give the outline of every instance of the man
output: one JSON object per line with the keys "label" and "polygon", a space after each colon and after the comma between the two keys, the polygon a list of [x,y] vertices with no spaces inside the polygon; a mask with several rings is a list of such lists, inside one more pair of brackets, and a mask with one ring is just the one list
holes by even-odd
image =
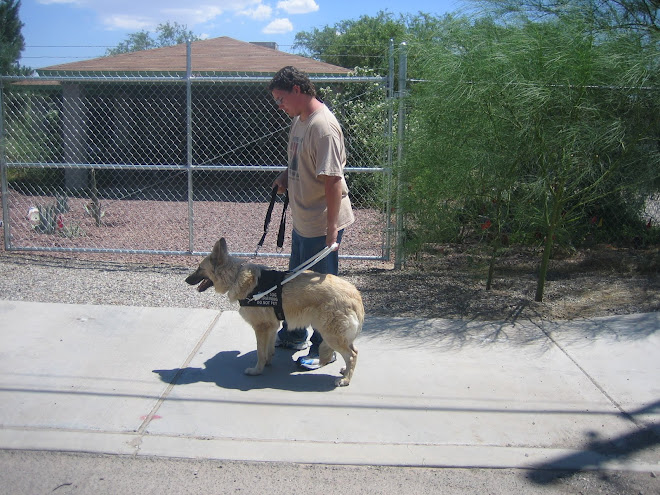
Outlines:
{"label": "man", "polygon": [[[269,88],[277,106],[293,118],[288,141],[288,168],[274,181],[280,193],[288,189],[293,228],[289,268],[296,267],[326,247],[341,242],[344,228],[355,222],[343,172],[346,162],[346,154],[342,129],[337,120],[324,103],[317,99],[315,87],[307,75],[292,66],[281,68],[270,83]],[[288,329],[285,321],[279,333],[276,345],[293,349],[303,349],[307,347],[307,329]],[[314,330],[311,340],[311,346],[307,356],[299,358],[298,365],[305,369],[317,369],[319,365],[319,346],[322,341],[320,334]],[[336,249],[310,269],[316,272],[338,275],[338,253]]]}

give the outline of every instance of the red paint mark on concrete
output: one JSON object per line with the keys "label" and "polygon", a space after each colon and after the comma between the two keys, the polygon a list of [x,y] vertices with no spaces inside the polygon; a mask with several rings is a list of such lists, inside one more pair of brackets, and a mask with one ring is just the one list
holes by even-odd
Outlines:
{"label": "red paint mark on concrete", "polygon": [[[151,419],[162,419],[162,417],[158,415],[154,415]],[[148,415],[144,415],[139,417],[141,418],[139,419],[144,420],[146,419],[150,416]]]}

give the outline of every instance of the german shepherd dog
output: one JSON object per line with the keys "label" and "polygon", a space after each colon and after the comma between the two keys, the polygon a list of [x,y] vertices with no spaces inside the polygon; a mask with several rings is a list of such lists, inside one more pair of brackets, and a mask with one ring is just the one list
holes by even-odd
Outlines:
{"label": "german shepherd dog", "polygon": [[[364,309],[360,293],[352,284],[336,276],[305,271],[295,278],[282,285],[282,308],[289,328],[305,328],[310,325],[322,334],[323,340],[319,350],[321,365],[331,362],[333,349],[344,358],[346,366],[341,372],[343,376],[335,381],[337,386],[348,386],[356,367],[357,353],[354,341],[361,330],[364,319]],[[189,285],[198,285],[199,293],[213,286],[218,293],[226,294],[231,302],[245,300],[254,290],[264,266],[246,262],[229,255],[225,239],[221,238],[215,245],[210,255],[203,259],[196,271],[185,279]],[[275,340],[280,324],[273,307],[241,306],[239,313],[245,321],[251,325],[256,334],[258,359],[255,367],[245,369],[247,375],[259,375],[270,362],[275,350]]]}

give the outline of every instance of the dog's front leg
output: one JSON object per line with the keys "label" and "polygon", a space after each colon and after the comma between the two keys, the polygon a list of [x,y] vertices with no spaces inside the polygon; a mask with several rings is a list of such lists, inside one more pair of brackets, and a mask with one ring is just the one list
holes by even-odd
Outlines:
{"label": "dog's front leg", "polygon": [[260,326],[254,327],[255,334],[257,342],[257,362],[255,367],[245,369],[245,374],[250,375],[258,375],[262,374],[264,367],[270,363],[274,350],[274,332],[277,332],[269,325]]}

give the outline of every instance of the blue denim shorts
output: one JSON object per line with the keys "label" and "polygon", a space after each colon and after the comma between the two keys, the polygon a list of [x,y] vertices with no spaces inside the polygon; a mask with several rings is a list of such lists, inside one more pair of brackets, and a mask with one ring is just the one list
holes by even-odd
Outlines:
{"label": "blue denim shorts", "polygon": [[[294,269],[322,250],[326,247],[326,236],[309,238],[301,236],[293,229],[292,238],[291,254],[289,262],[289,269]],[[308,269],[318,273],[338,275],[338,251],[333,251],[325,258]],[[285,320],[279,334],[280,339],[284,341],[299,342],[304,342],[307,338],[307,329],[289,329]],[[322,339],[319,333],[314,331],[311,338],[312,345],[318,347]],[[337,242],[340,243],[343,233],[343,229],[338,232]]]}
{"label": "blue denim shorts", "polygon": [[[289,262],[289,269],[294,269],[322,250],[326,247],[326,236],[314,237],[310,238],[301,236],[293,229],[292,236],[291,254]],[[325,259],[321,260],[309,269],[318,273],[338,275],[338,251],[333,251]],[[337,242],[340,243],[343,233],[343,228],[338,234]]]}

